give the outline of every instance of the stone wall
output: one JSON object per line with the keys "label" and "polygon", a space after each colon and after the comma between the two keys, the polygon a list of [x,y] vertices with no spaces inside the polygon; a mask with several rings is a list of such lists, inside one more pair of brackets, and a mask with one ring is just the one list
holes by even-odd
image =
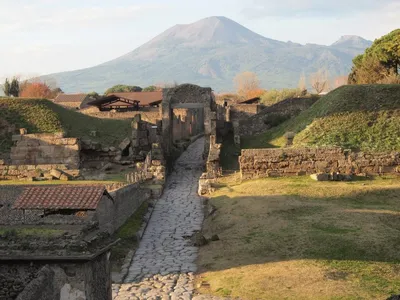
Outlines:
{"label": "stone wall", "polygon": [[71,262],[60,262],[48,260],[42,262],[28,261],[18,261],[0,262],[0,295],[0,299],[33,300],[56,300],[54,299],[67,300],[75,299],[84,300],[111,300],[112,296],[110,272],[109,252],[104,252],[91,261]]}
{"label": "stone wall", "polygon": [[136,115],[131,124],[132,128],[131,136],[127,137],[116,147],[109,147],[102,145],[98,142],[87,139],[83,139],[81,142],[82,147],[81,156],[81,161],[84,166],[98,166],[110,162],[124,165],[133,163],[135,161],[143,161],[145,158],[147,153],[151,148],[151,143],[156,143],[159,139],[157,136],[157,130],[156,126],[141,120],[141,115]]}
{"label": "stone wall", "polygon": [[137,111],[118,112],[108,111],[102,111],[104,112],[99,111],[97,107],[92,107],[84,109],[78,111],[84,114],[99,118],[110,119],[133,119],[137,115],[141,115],[141,119],[152,124],[156,125],[156,120],[161,119],[160,108],[156,107],[144,107]]}
{"label": "stone wall", "polygon": [[318,99],[316,98],[290,98],[292,99],[287,99],[271,106],[267,107],[263,109],[255,115],[248,118],[244,118],[240,120],[239,129],[239,136],[253,135],[261,133],[271,128],[271,125],[267,123],[269,118],[275,118],[275,116],[286,116],[287,118],[296,116],[296,115],[312,106]]}
{"label": "stone wall", "polygon": [[227,108],[227,114],[229,114],[229,119],[230,121],[239,120],[245,120],[252,116],[253,116],[259,113],[264,107],[263,105],[257,104],[234,104],[236,105],[232,105]]}
{"label": "stone wall", "polygon": [[136,184],[131,184],[110,193],[111,196],[114,200],[113,212],[107,211],[98,211],[98,214],[113,214],[113,229],[116,230],[126,222],[141,205],[144,201],[148,200],[151,196],[151,192],[147,189],[140,186],[137,182]]}
{"label": "stone wall", "polygon": [[134,171],[126,175],[127,182],[132,183],[139,183],[148,182],[152,184],[159,184],[164,185],[165,181],[166,173],[165,161],[163,153],[160,144],[152,144],[152,150],[148,152],[148,153],[144,162],[136,163]]}
{"label": "stone wall", "polygon": [[12,138],[15,144],[11,149],[11,161],[13,165],[27,165],[50,164],[65,164],[71,168],[79,168],[80,162],[80,141],[76,138],[65,138],[63,133],[58,133],[54,134],[30,134],[14,135]]}
{"label": "stone wall", "polygon": [[393,174],[400,175],[400,156],[399,152],[385,153],[377,153],[355,152],[336,147],[329,148],[291,148],[269,149],[246,149],[242,150],[239,160],[242,179],[249,179],[273,176],[287,176],[311,174],[321,172],[327,173],[336,172],[344,174],[363,174],[376,175]]}
{"label": "stone wall", "polygon": [[206,171],[201,176],[199,180],[199,184],[198,193],[201,195],[206,194],[212,192],[212,182],[213,184],[220,175],[221,177],[222,171],[220,165],[220,158],[221,144],[216,143],[216,136],[211,134],[210,139],[210,147],[206,163]]}
{"label": "stone wall", "polygon": [[187,140],[191,137],[198,135],[204,131],[204,114],[202,108],[195,108],[191,109],[183,108],[173,109],[172,116],[172,138],[174,142],[178,142],[183,140]]}

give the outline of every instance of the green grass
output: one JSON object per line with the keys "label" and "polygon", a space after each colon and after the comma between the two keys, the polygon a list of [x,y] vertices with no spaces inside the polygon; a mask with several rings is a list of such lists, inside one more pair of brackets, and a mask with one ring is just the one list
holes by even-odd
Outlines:
{"label": "green grass", "polygon": [[340,87],[317,101],[313,106],[296,117],[287,121],[280,125],[259,135],[242,138],[242,148],[267,148],[273,146],[283,147],[285,142],[284,134],[289,131],[297,133],[294,140],[294,146],[338,146],[355,149],[377,151],[400,150],[400,85],[353,85]]}
{"label": "green grass", "polygon": [[[88,138],[106,145],[115,145],[124,139],[130,132],[130,122],[127,120],[114,120],[91,117],[63,107],[45,99],[9,98],[0,98],[0,152],[8,151],[12,145],[11,140],[11,134],[16,133],[19,128],[27,128],[29,133],[52,133],[61,131],[65,132],[67,137],[71,137]],[[91,137],[90,132],[94,130],[98,131],[96,137]],[[11,132],[7,131],[11,128]]]}

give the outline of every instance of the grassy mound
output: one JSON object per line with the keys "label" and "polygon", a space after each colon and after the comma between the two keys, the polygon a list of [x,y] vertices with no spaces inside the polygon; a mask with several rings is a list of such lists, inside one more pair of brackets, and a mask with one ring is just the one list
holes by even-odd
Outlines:
{"label": "grassy mound", "polygon": [[[16,133],[19,128],[27,128],[29,133],[50,133],[64,131],[67,137],[72,137],[89,138],[107,145],[112,145],[119,142],[129,135],[130,127],[130,122],[125,120],[114,120],[94,118],[62,107],[48,100],[42,99],[6,98],[0,98],[0,152],[9,151],[11,145],[11,135]],[[98,131],[96,137],[90,137],[90,132],[94,130]]]}
{"label": "grassy mound", "polygon": [[259,135],[243,138],[242,148],[282,147],[284,143],[284,133],[291,131],[297,133],[294,142],[294,146],[338,146],[355,149],[377,151],[400,150],[400,85],[353,85],[338,88],[319,100],[310,108],[295,118],[291,119],[280,125]]}

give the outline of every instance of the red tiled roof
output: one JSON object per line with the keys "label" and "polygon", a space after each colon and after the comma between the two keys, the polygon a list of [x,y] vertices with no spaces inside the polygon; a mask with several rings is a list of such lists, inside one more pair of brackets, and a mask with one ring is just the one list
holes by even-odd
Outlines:
{"label": "red tiled roof", "polygon": [[59,94],[54,100],[54,102],[58,103],[71,102],[81,103],[86,97],[88,95],[84,94]]}
{"label": "red tiled roof", "polygon": [[14,209],[83,209],[92,210],[96,209],[99,202],[103,195],[108,195],[108,194],[104,186],[92,186],[84,185],[80,186],[74,185],[66,185],[62,186],[51,186],[29,187],[25,188],[21,195],[18,197],[13,206]]}
{"label": "red tiled roof", "polygon": [[117,93],[112,93],[107,95],[107,96],[111,96],[112,95],[134,101],[139,101],[139,105],[142,106],[146,106],[154,104],[156,104],[162,101],[163,97],[163,95],[162,91],[157,91],[155,92],[137,92]]}

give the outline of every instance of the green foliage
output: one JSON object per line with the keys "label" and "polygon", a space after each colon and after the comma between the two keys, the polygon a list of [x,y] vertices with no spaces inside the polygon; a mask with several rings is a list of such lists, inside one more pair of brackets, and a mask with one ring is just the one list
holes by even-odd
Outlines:
{"label": "green foliage", "polygon": [[142,90],[142,88],[138,86],[123,85],[119,84],[121,85],[116,85],[106,90],[105,94],[115,93],[120,92],[141,92]]}
{"label": "green foliage", "polygon": [[4,91],[5,96],[8,96],[6,97],[10,96],[10,84],[8,80],[8,78],[6,78],[2,88],[3,88],[3,93]]}
{"label": "green foliage", "polygon": [[14,77],[11,83],[9,92],[10,96],[19,97],[20,89],[19,81],[18,79]]}
{"label": "green foliage", "polygon": [[297,97],[304,96],[304,91],[303,91],[299,89],[286,89],[278,90],[274,89],[272,90],[266,91],[261,97],[261,101],[264,105],[268,105],[268,106],[272,105],[289,98],[293,98]]}
{"label": "green foliage", "polygon": [[294,139],[294,146],[328,146],[332,145],[356,149],[378,151],[400,150],[400,85],[348,85],[339,88],[322,97],[310,108],[299,115],[262,134],[242,139],[242,147],[247,148],[260,148],[272,146],[284,146],[285,142],[284,136],[285,132],[292,131],[297,134]]}
{"label": "green foliage", "polygon": [[93,91],[87,94],[87,95],[91,97],[96,99],[100,97],[100,96],[97,92]]}
{"label": "green foliage", "polygon": [[157,87],[153,85],[146,87],[141,91],[146,92],[152,92],[157,91]]}
{"label": "green foliage", "polygon": [[[68,137],[88,138],[106,145],[113,145],[118,143],[128,135],[130,130],[130,122],[126,120],[117,120],[101,119],[88,116],[62,107],[48,100],[42,99],[0,98],[0,119],[5,123],[0,123],[0,126],[6,126],[13,129],[23,128],[27,128],[29,133],[51,133],[64,131]],[[11,145],[11,137],[12,133],[7,130],[0,130],[0,152],[9,151]],[[92,137],[90,134],[93,129],[99,132],[98,136]]]}
{"label": "green foliage", "polygon": [[400,67],[400,29],[397,29],[379,39],[376,40],[371,47],[367,49],[363,55],[359,55],[353,59],[353,65],[352,70],[349,76],[349,83],[354,84],[360,84],[383,83],[387,83],[388,77],[392,78],[390,80],[394,83],[400,80],[398,76]]}

